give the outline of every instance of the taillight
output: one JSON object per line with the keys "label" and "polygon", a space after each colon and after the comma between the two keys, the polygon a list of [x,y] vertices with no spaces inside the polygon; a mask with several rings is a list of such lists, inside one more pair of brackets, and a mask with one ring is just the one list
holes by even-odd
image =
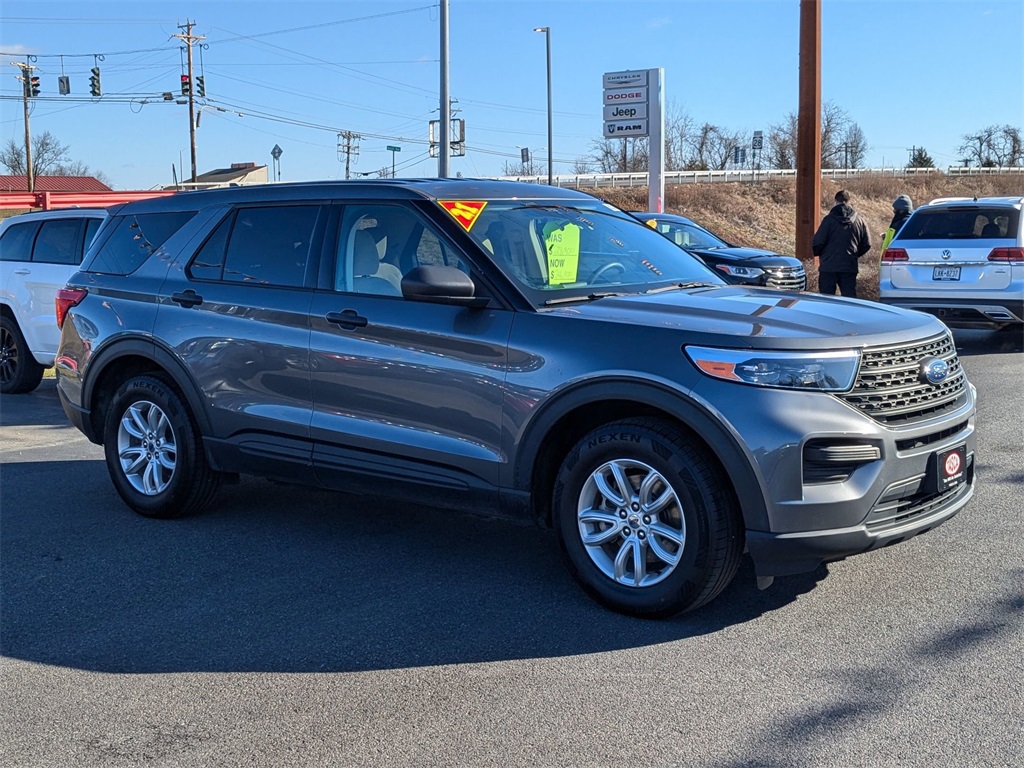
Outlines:
{"label": "taillight", "polygon": [[988,261],[1024,262],[1024,248],[1016,247],[999,247],[992,250],[988,256]]}
{"label": "taillight", "polygon": [[58,328],[62,328],[68,312],[71,308],[78,305],[87,296],[87,290],[82,288],[74,288],[66,287],[59,290],[55,298],[56,321]]}
{"label": "taillight", "polygon": [[905,249],[899,248],[887,248],[881,258],[881,262],[884,263],[905,262],[909,261],[909,256]]}

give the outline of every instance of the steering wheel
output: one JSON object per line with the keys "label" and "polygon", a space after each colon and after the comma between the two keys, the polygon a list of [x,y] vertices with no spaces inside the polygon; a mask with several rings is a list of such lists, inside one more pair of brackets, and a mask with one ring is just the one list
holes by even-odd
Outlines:
{"label": "steering wheel", "polygon": [[591,274],[587,281],[588,284],[594,284],[607,272],[614,269],[617,269],[624,273],[626,272],[626,268],[621,262],[611,262],[600,267]]}

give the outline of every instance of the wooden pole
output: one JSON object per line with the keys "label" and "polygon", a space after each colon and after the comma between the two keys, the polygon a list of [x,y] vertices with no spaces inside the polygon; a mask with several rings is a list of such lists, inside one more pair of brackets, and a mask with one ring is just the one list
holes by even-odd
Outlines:
{"label": "wooden pole", "polygon": [[796,199],[796,256],[807,261],[812,257],[811,242],[821,216],[820,198],[821,174],[821,0],[801,0],[800,5],[799,100],[798,133],[796,160],[797,164]]}

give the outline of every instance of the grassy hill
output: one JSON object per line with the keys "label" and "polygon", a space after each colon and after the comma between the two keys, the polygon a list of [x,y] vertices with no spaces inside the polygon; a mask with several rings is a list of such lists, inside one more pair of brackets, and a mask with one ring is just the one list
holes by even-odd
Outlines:
{"label": "grassy hill", "polygon": [[[777,179],[751,183],[708,183],[666,185],[666,211],[687,216],[732,243],[768,249],[787,255],[795,254],[795,179]],[[832,205],[836,191],[844,187],[852,195],[851,204],[866,219],[872,239],[873,249],[861,259],[857,296],[877,299],[879,250],[882,236],[892,217],[892,202],[899,194],[908,194],[916,207],[938,197],[1011,195],[1024,197],[1024,174],[953,176],[938,174],[901,178],[879,175],[834,181],[823,179],[821,187],[821,216],[825,215]],[[594,192],[603,199],[626,210],[647,210],[647,187],[622,189],[601,189]],[[810,291],[817,288],[817,274],[812,254],[798,254],[807,266]]]}

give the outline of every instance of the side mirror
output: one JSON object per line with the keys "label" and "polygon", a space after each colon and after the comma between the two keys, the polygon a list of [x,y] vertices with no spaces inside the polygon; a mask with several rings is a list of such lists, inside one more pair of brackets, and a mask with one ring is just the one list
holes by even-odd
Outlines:
{"label": "side mirror", "polygon": [[448,266],[434,266],[427,265],[414,268],[404,275],[401,282],[402,296],[409,300],[447,304],[475,308],[485,307],[489,303],[487,297],[475,297],[475,285],[472,279],[459,269]]}

